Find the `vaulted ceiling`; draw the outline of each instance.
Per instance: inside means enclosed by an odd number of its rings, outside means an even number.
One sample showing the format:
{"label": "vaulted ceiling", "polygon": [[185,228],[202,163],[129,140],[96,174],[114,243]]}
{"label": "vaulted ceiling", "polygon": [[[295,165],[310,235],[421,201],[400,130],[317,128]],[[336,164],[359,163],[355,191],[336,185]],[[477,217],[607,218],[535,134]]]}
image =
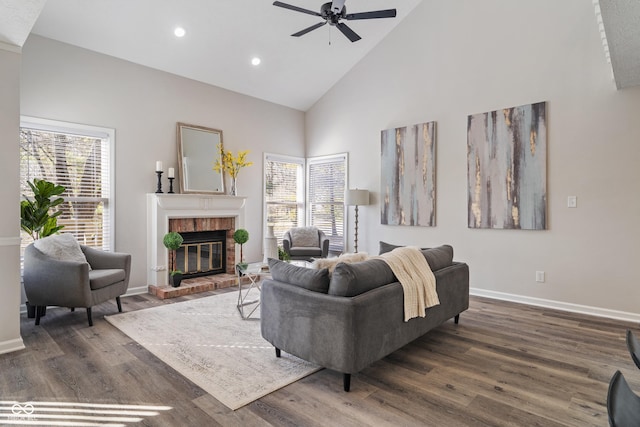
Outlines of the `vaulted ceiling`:
{"label": "vaulted ceiling", "polygon": [[[423,0],[346,0],[348,13],[397,8],[397,18],[348,21],[348,25],[363,38],[353,44],[333,26],[326,25],[298,38],[289,35],[322,21],[319,17],[272,6],[272,0],[108,0],[0,0],[0,43],[6,47],[20,49],[31,32],[35,34],[217,86],[304,111],[308,109],[363,57],[399,24]],[[601,24],[601,30],[606,36],[605,48],[610,54],[613,71],[618,88],[640,85],[640,9],[640,0],[599,0],[595,0],[594,7],[601,10],[601,19],[594,16],[594,26]],[[324,0],[287,0],[286,3],[318,12]],[[174,30],[179,25],[187,31],[184,37],[175,37]],[[255,56],[262,62],[256,66],[250,63]]]}

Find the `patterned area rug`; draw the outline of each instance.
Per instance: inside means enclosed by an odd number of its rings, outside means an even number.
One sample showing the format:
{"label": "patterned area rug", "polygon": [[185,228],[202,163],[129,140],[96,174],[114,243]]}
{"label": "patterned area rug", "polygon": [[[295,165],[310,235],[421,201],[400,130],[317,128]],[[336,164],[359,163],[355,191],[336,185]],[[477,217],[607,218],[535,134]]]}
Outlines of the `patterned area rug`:
{"label": "patterned area rug", "polygon": [[[230,292],[225,294],[131,312],[123,313],[105,317],[107,321],[147,349],[156,356],[230,408],[234,410],[317,371],[322,368],[282,352],[282,358],[276,358],[274,347],[261,337],[259,320],[242,320],[236,306],[238,293]],[[254,314],[259,317],[259,307]]]}

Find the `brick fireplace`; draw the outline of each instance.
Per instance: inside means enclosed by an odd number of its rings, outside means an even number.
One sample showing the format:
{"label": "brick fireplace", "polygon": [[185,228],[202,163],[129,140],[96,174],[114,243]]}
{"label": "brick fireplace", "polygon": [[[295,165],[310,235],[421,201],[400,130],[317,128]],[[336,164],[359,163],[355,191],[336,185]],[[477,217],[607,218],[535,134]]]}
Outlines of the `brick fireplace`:
{"label": "brick fireplace", "polygon": [[[168,285],[169,251],[164,247],[162,240],[165,234],[170,231],[174,231],[182,233],[194,233],[224,230],[226,251],[224,271],[230,275],[234,274],[235,261],[239,256],[238,250],[233,239],[233,234],[236,228],[244,228],[244,210],[245,198],[237,196],[192,194],[147,194],[147,279],[150,289]],[[199,266],[202,271],[193,277],[206,274],[208,258],[202,254],[209,246],[198,249],[190,249],[183,254],[198,254],[202,259]]]}

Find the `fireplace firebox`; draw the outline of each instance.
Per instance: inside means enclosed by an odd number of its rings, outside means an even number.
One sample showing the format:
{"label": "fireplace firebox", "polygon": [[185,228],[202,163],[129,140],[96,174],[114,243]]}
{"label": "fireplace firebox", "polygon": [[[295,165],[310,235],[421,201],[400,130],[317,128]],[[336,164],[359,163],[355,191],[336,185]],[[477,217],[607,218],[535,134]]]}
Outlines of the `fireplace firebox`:
{"label": "fireplace firebox", "polygon": [[185,278],[198,277],[226,272],[226,230],[182,232],[181,233],[184,240],[182,246],[175,252],[175,268],[182,271]]}

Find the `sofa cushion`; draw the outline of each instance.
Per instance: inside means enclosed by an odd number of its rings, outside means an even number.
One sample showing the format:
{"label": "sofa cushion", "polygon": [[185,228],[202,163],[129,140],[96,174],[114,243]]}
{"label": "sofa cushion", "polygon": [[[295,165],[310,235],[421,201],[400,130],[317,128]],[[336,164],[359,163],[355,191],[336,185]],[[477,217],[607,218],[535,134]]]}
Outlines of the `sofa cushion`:
{"label": "sofa cushion", "polygon": [[366,261],[349,264],[345,263],[338,263],[335,268],[331,277],[328,293],[332,295],[350,297],[355,296],[381,286],[398,281],[386,262],[380,259],[371,259]]}
{"label": "sofa cushion", "polygon": [[[381,241],[379,243],[379,255],[389,252],[396,248],[404,247],[404,245],[397,245],[388,243]],[[425,250],[430,248],[420,248],[421,250]]]}
{"label": "sofa cushion", "polygon": [[427,261],[432,271],[436,271],[449,266],[452,265],[453,259],[453,250],[452,246],[448,245],[443,245],[435,248],[425,249],[420,250]]}
{"label": "sofa cushion", "polygon": [[[34,247],[49,257],[59,261],[66,261],[88,263],[86,258],[78,242],[72,234],[56,234],[34,241]],[[91,266],[88,267],[91,271]]]}
{"label": "sofa cushion", "polygon": [[90,288],[93,290],[95,290],[103,288],[125,280],[126,274],[125,269],[101,269],[97,270],[93,270],[89,272]]}
{"label": "sofa cushion", "polygon": [[[453,248],[449,245],[442,245],[435,248],[420,248],[423,255],[427,261],[432,271],[436,271],[443,268],[451,265],[453,261]],[[391,244],[381,241],[379,242],[380,248],[380,254],[392,251],[392,250],[404,246]]]}
{"label": "sofa cushion", "polygon": [[328,268],[329,274],[333,274],[332,273],[338,263],[352,263],[364,261],[368,258],[368,253],[351,253],[343,254],[337,257],[316,259],[313,263],[313,267],[317,269]]}
{"label": "sofa cushion", "polygon": [[327,268],[315,269],[302,267],[278,260],[269,258],[268,262],[271,276],[274,280],[300,287],[316,292],[327,293],[329,286],[329,273]]}

